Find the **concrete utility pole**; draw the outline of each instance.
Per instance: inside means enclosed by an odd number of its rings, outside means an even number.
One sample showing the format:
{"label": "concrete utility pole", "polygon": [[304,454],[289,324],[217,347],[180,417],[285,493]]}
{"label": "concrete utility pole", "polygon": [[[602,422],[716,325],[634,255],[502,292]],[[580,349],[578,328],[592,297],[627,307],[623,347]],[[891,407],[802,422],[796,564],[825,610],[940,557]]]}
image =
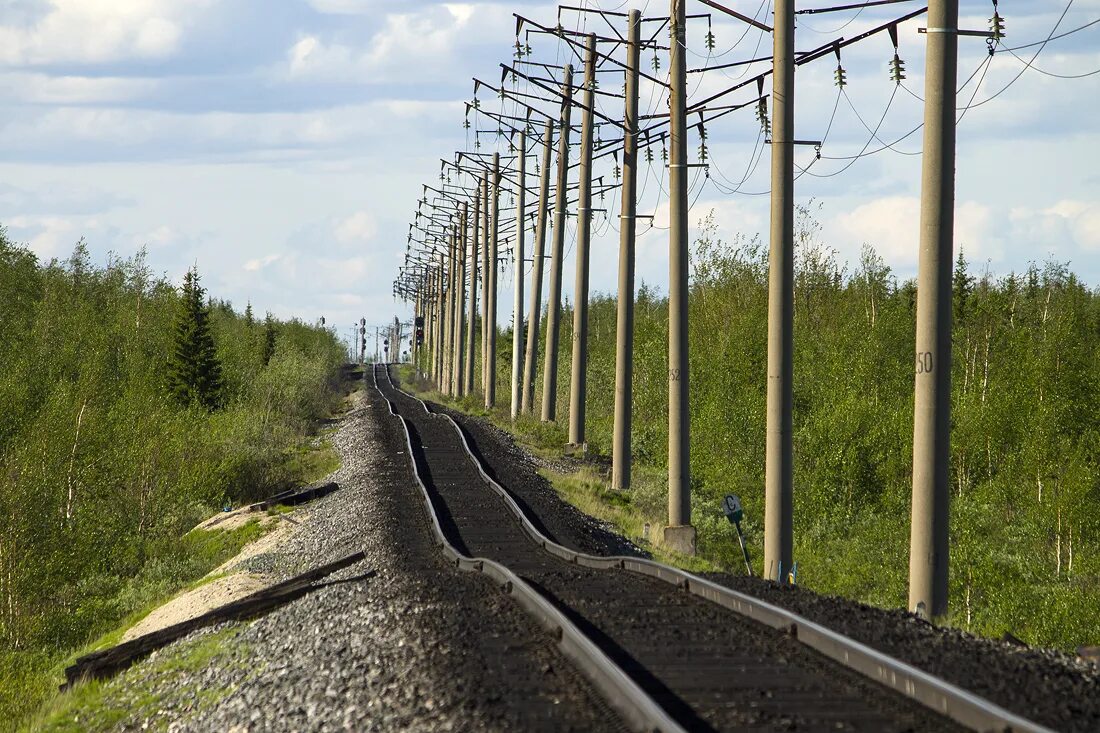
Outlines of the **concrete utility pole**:
{"label": "concrete utility pole", "polygon": [[414,368],[414,377],[419,375],[419,365],[417,360],[418,350],[416,335],[417,334],[416,321],[420,314],[420,294],[418,290],[414,295],[413,302],[414,309],[412,327],[411,329],[412,333],[410,348],[411,362]]}
{"label": "concrete utility pole", "polygon": [[671,0],[670,17],[670,138],[669,191],[670,195],[669,288],[669,453],[668,461],[669,525],[664,531],[665,544],[679,552],[694,556],[696,547],[696,531],[691,524],[688,317],[688,196],[686,98],[686,25],[685,0]]}
{"label": "concrete utility pole", "polygon": [[526,349],[522,390],[522,412],[528,414],[533,412],[535,368],[538,339],[540,327],[541,300],[549,190],[549,171],[551,163],[553,128],[552,121],[546,120],[543,138],[543,153],[540,175],[538,208],[536,221],[535,240],[530,301],[530,315],[528,321]]}
{"label": "concrete utility pole", "polygon": [[470,281],[469,320],[466,342],[465,388],[466,394],[474,394],[474,364],[475,360],[474,351],[477,309],[478,279],[478,229],[481,199],[475,188],[473,216],[469,224],[472,230],[469,242]]}
{"label": "concrete utility pole", "polygon": [[570,390],[569,443],[578,447],[585,442],[585,419],[588,319],[588,299],[590,264],[591,223],[592,219],[591,170],[595,86],[596,34],[589,34],[586,39],[586,51],[584,85],[584,98],[579,165],[578,222],[576,256],[575,293]]}
{"label": "concrete utility pole", "polygon": [[391,339],[391,352],[395,359],[395,363],[401,364],[401,352],[402,330],[399,319],[395,316],[394,319],[393,332],[393,336]]}
{"label": "concrete utility pole", "polygon": [[616,376],[612,454],[612,488],[616,490],[628,490],[631,483],[631,443],[633,340],[637,173],[638,93],[640,54],[640,11],[631,10],[628,17],[627,60],[624,119],[625,132],[624,137],[621,210],[616,342]]}
{"label": "concrete utility pole", "polygon": [[767,401],[764,577],[784,583],[784,573],[790,570],[793,560],[792,416],[794,244],[793,223],[794,73],[794,0],[776,0],[774,8],[771,174],[771,220],[769,266],[768,368]]}
{"label": "concrete utility pole", "polygon": [[424,278],[425,288],[423,298],[425,333],[425,339],[422,354],[425,378],[431,379],[431,364],[434,353],[433,338],[434,326],[433,322],[434,314],[434,270],[426,264]]}
{"label": "concrete utility pole", "polygon": [[485,394],[488,378],[488,362],[487,358],[489,290],[489,230],[488,174],[482,178],[481,188],[482,230],[481,253],[482,257],[481,276],[482,295],[481,316],[481,382],[482,394]]}
{"label": "concrete utility pole", "polygon": [[448,291],[446,305],[446,326],[444,338],[444,368],[441,381],[441,392],[445,395],[451,395],[451,377],[453,373],[454,352],[453,348],[454,342],[454,310],[456,271],[456,254],[457,244],[452,230],[449,241]]}
{"label": "concrete utility pole", "polygon": [[438,389],[442,392],[443,386],[443,374],[444,352],[443,345],[445,338],[445,316],[444,309],[445,297],[444,293],[445,285],[445,272],[442,252],[440,252],[437,270],[436,325],[434,333],[434,357],[433,378]]}
{"label": "concrete utility pole", "polygon": [[556,184],[548,307],[543,380],[542,421],[554,421],[556,416],[558,354],[561,302],[562,261],[564,254],[565,222],[568,193],[569,128],[572,103],[572,81],[573,67],[568,63],[563,70],[563,95],[559,125],[558,166]]}
{"label": "concrete utility pole", "polygon": [[511,417],[513,421],[518,417],[521,405],[521,389],[523,354],[523,303],[525,240],[526,162],[526,129],[520,129],[519,136],[516,196],[516,241],[514,251],[515,272],[514,277],[513,334],[511,389]]}
{"label": "concrete utility pole", "polygon": [[946,614],[948,606],[950,411],[951,387],[952,273],[955,167],[958,0],[930,0],[928,11],[924,130],[916,334],[913,485],[909,590],[909,608],[925,618],[937,619]]}
{"label": "concrete utility pole", "polygon": [[487,344],[487,379],[485,393],[485,408],[492,408],[495,404],[496,378],[497,300],[497,273],[499,221],[500,175],[499,153],[493,153],[493,185],[491,201],[491,222],[489,254],[488,288],[486,294],[489,303],[487,320],[484,326],[488,335]]}
{"label": "concrete utility pole", "polygon": [[460,206],[459,223],[455,235],[458,245],[458,264],[457,287],[455,303],[455,317],[456,323],[454,349],[456,355],[453,376],[453,391],[456,396],[461,397],[465,394],[464,366],[465,318],[466,247],[467,243],[466,225],[467,221],[467,205],[464,201]]}

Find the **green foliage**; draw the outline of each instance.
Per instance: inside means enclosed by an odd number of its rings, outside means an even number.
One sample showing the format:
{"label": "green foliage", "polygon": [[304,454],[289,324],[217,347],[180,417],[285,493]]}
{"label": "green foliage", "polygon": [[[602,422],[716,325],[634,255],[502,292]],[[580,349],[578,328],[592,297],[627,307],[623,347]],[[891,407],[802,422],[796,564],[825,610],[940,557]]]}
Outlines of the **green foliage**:
{"label": "green foliage", "polygon": [[[201,542],[183,536],[200,520],[225,506],[265,496],[298,480],[298,472],[317,467],[300,456],[314,424],[336,405],[337,374],[344,352],[331,333],[293,321],[278,325],[276,346],[265,365],[263,340],[251,337],[252,327],[224,301],[207,307],[193,278],[189,305],[175,286],[152,275],[142,254],[94,267],[82,241],[67,260],[42,263],[0,234],[0,364],[0,407],[5,417],[0,423],[0,673],[5,691],[20,669],[40,669],[32,660],[66,654],[116,624],[150,598],[137,578],[161,577],[163,589],[192,572],[206,555]],[[220,410],[182,407],[166,389],[182,310],[193,314],[196,293],[221,373]],[[0,701],[0,715],[11,713],[9,698]]]}
{"label": "green foliage", "polygon": [[266,367],[270,362],[274,355],[277,341],[277,333],[275,321],[271,314],[267,313],[265,319],[265,323],[263,339],[262,364]]}
{"label": "green foliage", "polygon": [[[217,355],[209,321],[209,310],[203,299],[205,291],[199,284],[200,278],[196,268],[186,272],[182,288],[182,296],[175,324],[173,358],[169,366],[169,391],[182,406],[200,405],[209,411],[221,407],[223,386],[220,362]],[[245,317],[246,327],[251,328],[251,312]]]}
{"label": "green foliage", "polygon": [[157,714],[170,705],[188,708],[192,713],[201,714],[226,695],[229,690],[215,686],[202,687],[173,685],[182,673],[191,673],[208,668],[212,665],[231,666],[235,663],[225,652],[244,627],[240,625],[230,625],[194,638],[188,638],[150,660],[138,673],[134,670],[109,680],[83,682],[66,695],[59,695],[23,730],[54,733],[85,733],[89,731],[110,731],[127,722],[148,721],[150,730],[166,730],[168,722]]}

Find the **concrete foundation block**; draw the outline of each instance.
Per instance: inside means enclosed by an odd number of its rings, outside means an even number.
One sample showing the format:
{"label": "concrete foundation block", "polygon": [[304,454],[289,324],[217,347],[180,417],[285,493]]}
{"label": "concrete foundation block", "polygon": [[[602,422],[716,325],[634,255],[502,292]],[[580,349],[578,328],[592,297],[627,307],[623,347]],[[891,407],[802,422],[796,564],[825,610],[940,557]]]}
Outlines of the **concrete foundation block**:
{"label": "concrete foundation block", "polygon": [[671,526],[664,528],[663,539],[663,544],[669,549],[682,554],[692,556],[696,556],[696,530],[694,526],[690,525],[682,525],[678,526]]}

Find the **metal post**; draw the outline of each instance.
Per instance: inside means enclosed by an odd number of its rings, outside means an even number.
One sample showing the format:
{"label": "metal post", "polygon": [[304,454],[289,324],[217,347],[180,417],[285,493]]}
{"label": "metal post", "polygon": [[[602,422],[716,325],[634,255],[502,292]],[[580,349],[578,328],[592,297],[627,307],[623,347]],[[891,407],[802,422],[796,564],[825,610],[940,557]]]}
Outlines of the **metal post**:
{"label": "metal post", "polygon": [[773,122],[771,150],[772,171],[769,273],[767,416],[766,423],[765,532],[764,577],[783,583],[782,568],[791,569],[793,560],[792,413],[793,343],[793,262],[794,258],[793,231],[794,51],[794,0],[776,0],[774,18],[773,84],[772,103]]}
{"label": "metal post", "polygon": [[669,525],[664,531],[665,543],[675,550],[690,555],[695,555],[695,528],[691,525],[689,409],[688,308],[688,197],[686,99],[686,0],[671,0],[670,17],[670,153],[669,175],[670,209],[669,270],[669,453],[668,461]]}
{"label": "metal post", "polygon": [[515,420],[519,415],[521,404],[521,387],[523,355],[523,304],[525,241],[526,165],[526,130],[522,128],[519,134],[516,197],[516,241],[514,251],[515,270],[514,275],[513,334],[511,389],[511,419]]}
{"label": "metal post", "polygon": [[475,359],[474,352],[476,319],[477,315],[478,273],[478,229],[481,199],[475,191],[473,216],[469,224],[472,230],[470,238],[468,255],[470,264],[470,295],[468,317],[469,322],[466,340],[465,390],[467,394],[474,394],[474,365]]}
{"label": "metal post", "polygon": [[481,382],[482,394],[485,394],[488,380],[487,376],[488,372],[487,348],[488,334],[487,330],[489,299],[488,294],[489,260],[489,215],[488,192],[488,174],[481,181],[481,197],[482,233],[481,249],[482,261],[480,277],[482,290],[481,321]]}
{"label": "metal post", "polygon": [[485,294],[489,302],[487,318],[484,327],[488,335],[487,342],[487,378],[485,394],[485,408],[492,408],[495,404],[496,380],[497,299],[497,274],[499,219],[500,177],[499,153],[494,153],[493,158],[490,243],[489,248],[489,269],[487,275],[488,286]]}
{"label": "metal post", "polygon": [[584,86],[584,101],[579,162],[578,221],[576,252],[575,297],[572,342],[569,427],[569,444],[580,446],[585,442],[585,408],[586,394],[589,278],[590,271],[591,209],[591,168],[595,85],[596,39],[595,34],[589,34],[586,39],[586,52]]}
{"label": "metal post", "polygon": [[547,120],[544,127],[542,164],[540,174],[538,213],[537,211],[530,302],[522,392],[522,411],[526,414],[533,412],[535,368],[540,322],[542,287],[549,191],[549,171],[551,163],[553,128],[553,121]]}
{"label": "metal post", "polygon": [[948,602],[950,432],[953,218],[955,171],[958,0],[930,0],[928,14],[924,130],[916,334],[913,486],[910,554],[909,609],[934,620],[946,614]]}
{"label": "metal post", "polygon": [[466,247],[467,243],[466,225],[467,221],[467,205],[464,201],[460,206],[459,221],[455,236],[457,242],[458,270],[456,281],[455,316],[456,325],[454,336],[454,348],[455,354],[453,380],[453,391],[456,396],[461,397],[465,394],[464,366],[465,318]]}
{"label": "metal post", "polygon": [[616,345],[616,376],[612,457],[612,489],[629,490],[631,481],[631,440],[634,296],[636,213],[638,115],[638,90],[640,55],[640,11],[631,10],[628,20],[627,67],[625,97],[622,196],[621,202]]}
{"label": "metal post", "polygon": [[543,381],[543,397],[541,420],[552,421],[556,418],[557,380],[561,301],[562,262],[564,250],[566,207],[568,200],[568,182],[569,132],[572,101],[572,64],[567,64],[563,71],[563,96],[559,124],[558,166],[556,184],[550,276]]}

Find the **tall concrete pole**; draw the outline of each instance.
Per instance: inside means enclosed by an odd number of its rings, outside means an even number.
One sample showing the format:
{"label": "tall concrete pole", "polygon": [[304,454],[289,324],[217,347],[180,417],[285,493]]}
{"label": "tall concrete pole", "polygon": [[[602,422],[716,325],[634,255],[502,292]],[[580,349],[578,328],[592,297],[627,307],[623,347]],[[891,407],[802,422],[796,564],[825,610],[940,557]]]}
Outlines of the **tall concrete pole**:
{"label": "tall concrete pole", "polygon": [[487,344],[487,378],[485,394],[485,408],[491,408],[495,405],[496,379],[497,300],[499,212],[500,186],[500,176],[499,153],[494,153],[493,158],[490,243],[489,248],[489,269],[487,277],[488,286],[486,292],[486,296],[489,302],[487,320],[484,326],[488,335]]}
{"label": "tall concrete pole", "polygon": [[470,295],[468,317],[469,322],[466,341],[465,390],[467,394],[474,394],[474,366],[475,358],[474,351],[477,310],[478,276],[478,230],[481,199],[475,190],[473,216],[469,224],[472,232],[469,241],[470,283]]}
{"label": "tall concrete pole", "polygon": [[433,377],[438,390],[442,393],[443,389],[443,377],[444,353],[443,344],[445,340],[445,273],[443,253],[440,252],[437,270],[436,327],[435,326],[434,362]]}
{"label": "tall concrete pole", "polygon": [[521,406],[521,390],[523,355],[523,301],[524,279],[525,236],[526,174],[526,157],[527,151],[526,130],[522,129],[519,134],[516,197],[516,237],[514,251],[515,270],[514,275],[513,334],[511,389],[511,419],[515,420],[519,414]]}
{"label": "tall concrete pole", "polygon": [[[415,294],[414,303],[413,334],[411,349],[412,357],[412,363],[414,367],[414,374],[418,379],[421,375],[422,367],[420,360],[420,353],[417,335],[418,331],[416,325],[417,319],[422,317],[422,295],[424,287],[422,278]],[[365,334],[365,319],[363,319],[364,324],[363,329]]]}
{"label": "tall concrete pole", "polygon": [[522,393],[521,412],[528,414],[533,412],[535,368],[538,339],[540,328],[541,302],[549,190],[549,171],[551,163],[553,128],[552,121],[546,120],[543,138],[543,154],[540,174],[538,212],[537,212],[530,301],[530,314],[528,322]]}
{"label": "tall concrete pole", "polygon": [[456,324],[454,336],[454,351],[456,355],[454,362],[454,368],[452,381],[454,394],[459,397],[463,396],[465,392],[465,363],[464,359],[466,290],[466,257],[467,235],[466,229],[467,217],[467,202],[462,202],[459,212],[459,223],[455,235],[457,245],[458,271],[456,279],[455,318]]}
{"label": "tall concrete pole", "polygon": [[449,240],[448,290],[446,304],[446,326],[444,342],[444,369],[442,377],[443,394],[449,396],[453,394],[452,387],[453,365],[455,357],[454,350],[454,333],[455,321],[454,317],[456,289],[455,284],[457,276],[456,257],[457,244],[452,230]]}
{"label": "tall concrete pole", "polygon": [[425,355],[425,372],[429,381],[434,375],[435,304],[435,269],[428,264],[426,274],[427,288],[425,304],[425,331],[426,335],[424,351]]}
{"label": "tall concrete pole", "polygon": [[669,436],[668,478],[669,494],[669,525],[664,532],[665,544],[677,551],[691,555],[695,554],[695,529],[691,524],[688,317],[688,202],[686,92],[686,35],[685,0],[671,0],[670,17],[670,137],[669,190],[670,196],[669,287]]}
{"label": "tall concrete pole", "polygon": [[765,531],[764,577],[782,583],[793,562],[792,422],[794,242],[793,225],[794,56],[794,0],[776,0],[774,7],[771,172],[771,207],[769,273],[767,417],[766,422]]}
{"label": "tall concrete pole", "polygon": [[938,618],[946,614],[948,605],[950,416],[951,370],[953,216],[955,173],[958,0],[930,0],[928,14],[924,130],[916,334],[913,487],[910,555],[909,608],[926,618]]}
{"label": "tall concrete pole", "polygon": [[542,421],[553,421],[556,417],[558,346],[560,334],[561,290],[562,282],[562,261],[564,254],[566,207],[568,199],[569,133],[572,102],[572,64],[566,64],[563,73],[563,97],[559,125],[559,141],[552,244],[543,380]]}
{"label": "tall concrete pole", "polygon": [[481,200],[482,226],[481,257],[482,261],[480,274],[482,290],[481,323],[481,386],[483,396],[486,391],[488,379],[487,374],[488,365],[487,354],[488,330],[487,331],[489,299],[488,295],[489,259],[489,214],[488,191],[488,174],[481,180]]}
{"label": "tall concrete pole", "polygon": [[612,457],[612,489],[629,490],[631,481],[631,438],[635,259],[637,171],[638,107],[638,90],[640,55],[640,11],[633,10],[629,12],[626,56],[627,63],[624,118],[625,133],[624,137],[618,285],[616,344],[616,371]]}
{"label": "tall concrete pole", "polygon": [[575,293],[572,345],[569,427],[568,443],[579,446],[585,442],[585,416],[587,361],[588,314],[588,292],[589,288],[591,225],[592,218],[591,169],[595,87],[596,39],[595,34],[589,34],[586,39],[586,51],[584,85],[584,98],[579,165],[578,220],[576,256]]}

